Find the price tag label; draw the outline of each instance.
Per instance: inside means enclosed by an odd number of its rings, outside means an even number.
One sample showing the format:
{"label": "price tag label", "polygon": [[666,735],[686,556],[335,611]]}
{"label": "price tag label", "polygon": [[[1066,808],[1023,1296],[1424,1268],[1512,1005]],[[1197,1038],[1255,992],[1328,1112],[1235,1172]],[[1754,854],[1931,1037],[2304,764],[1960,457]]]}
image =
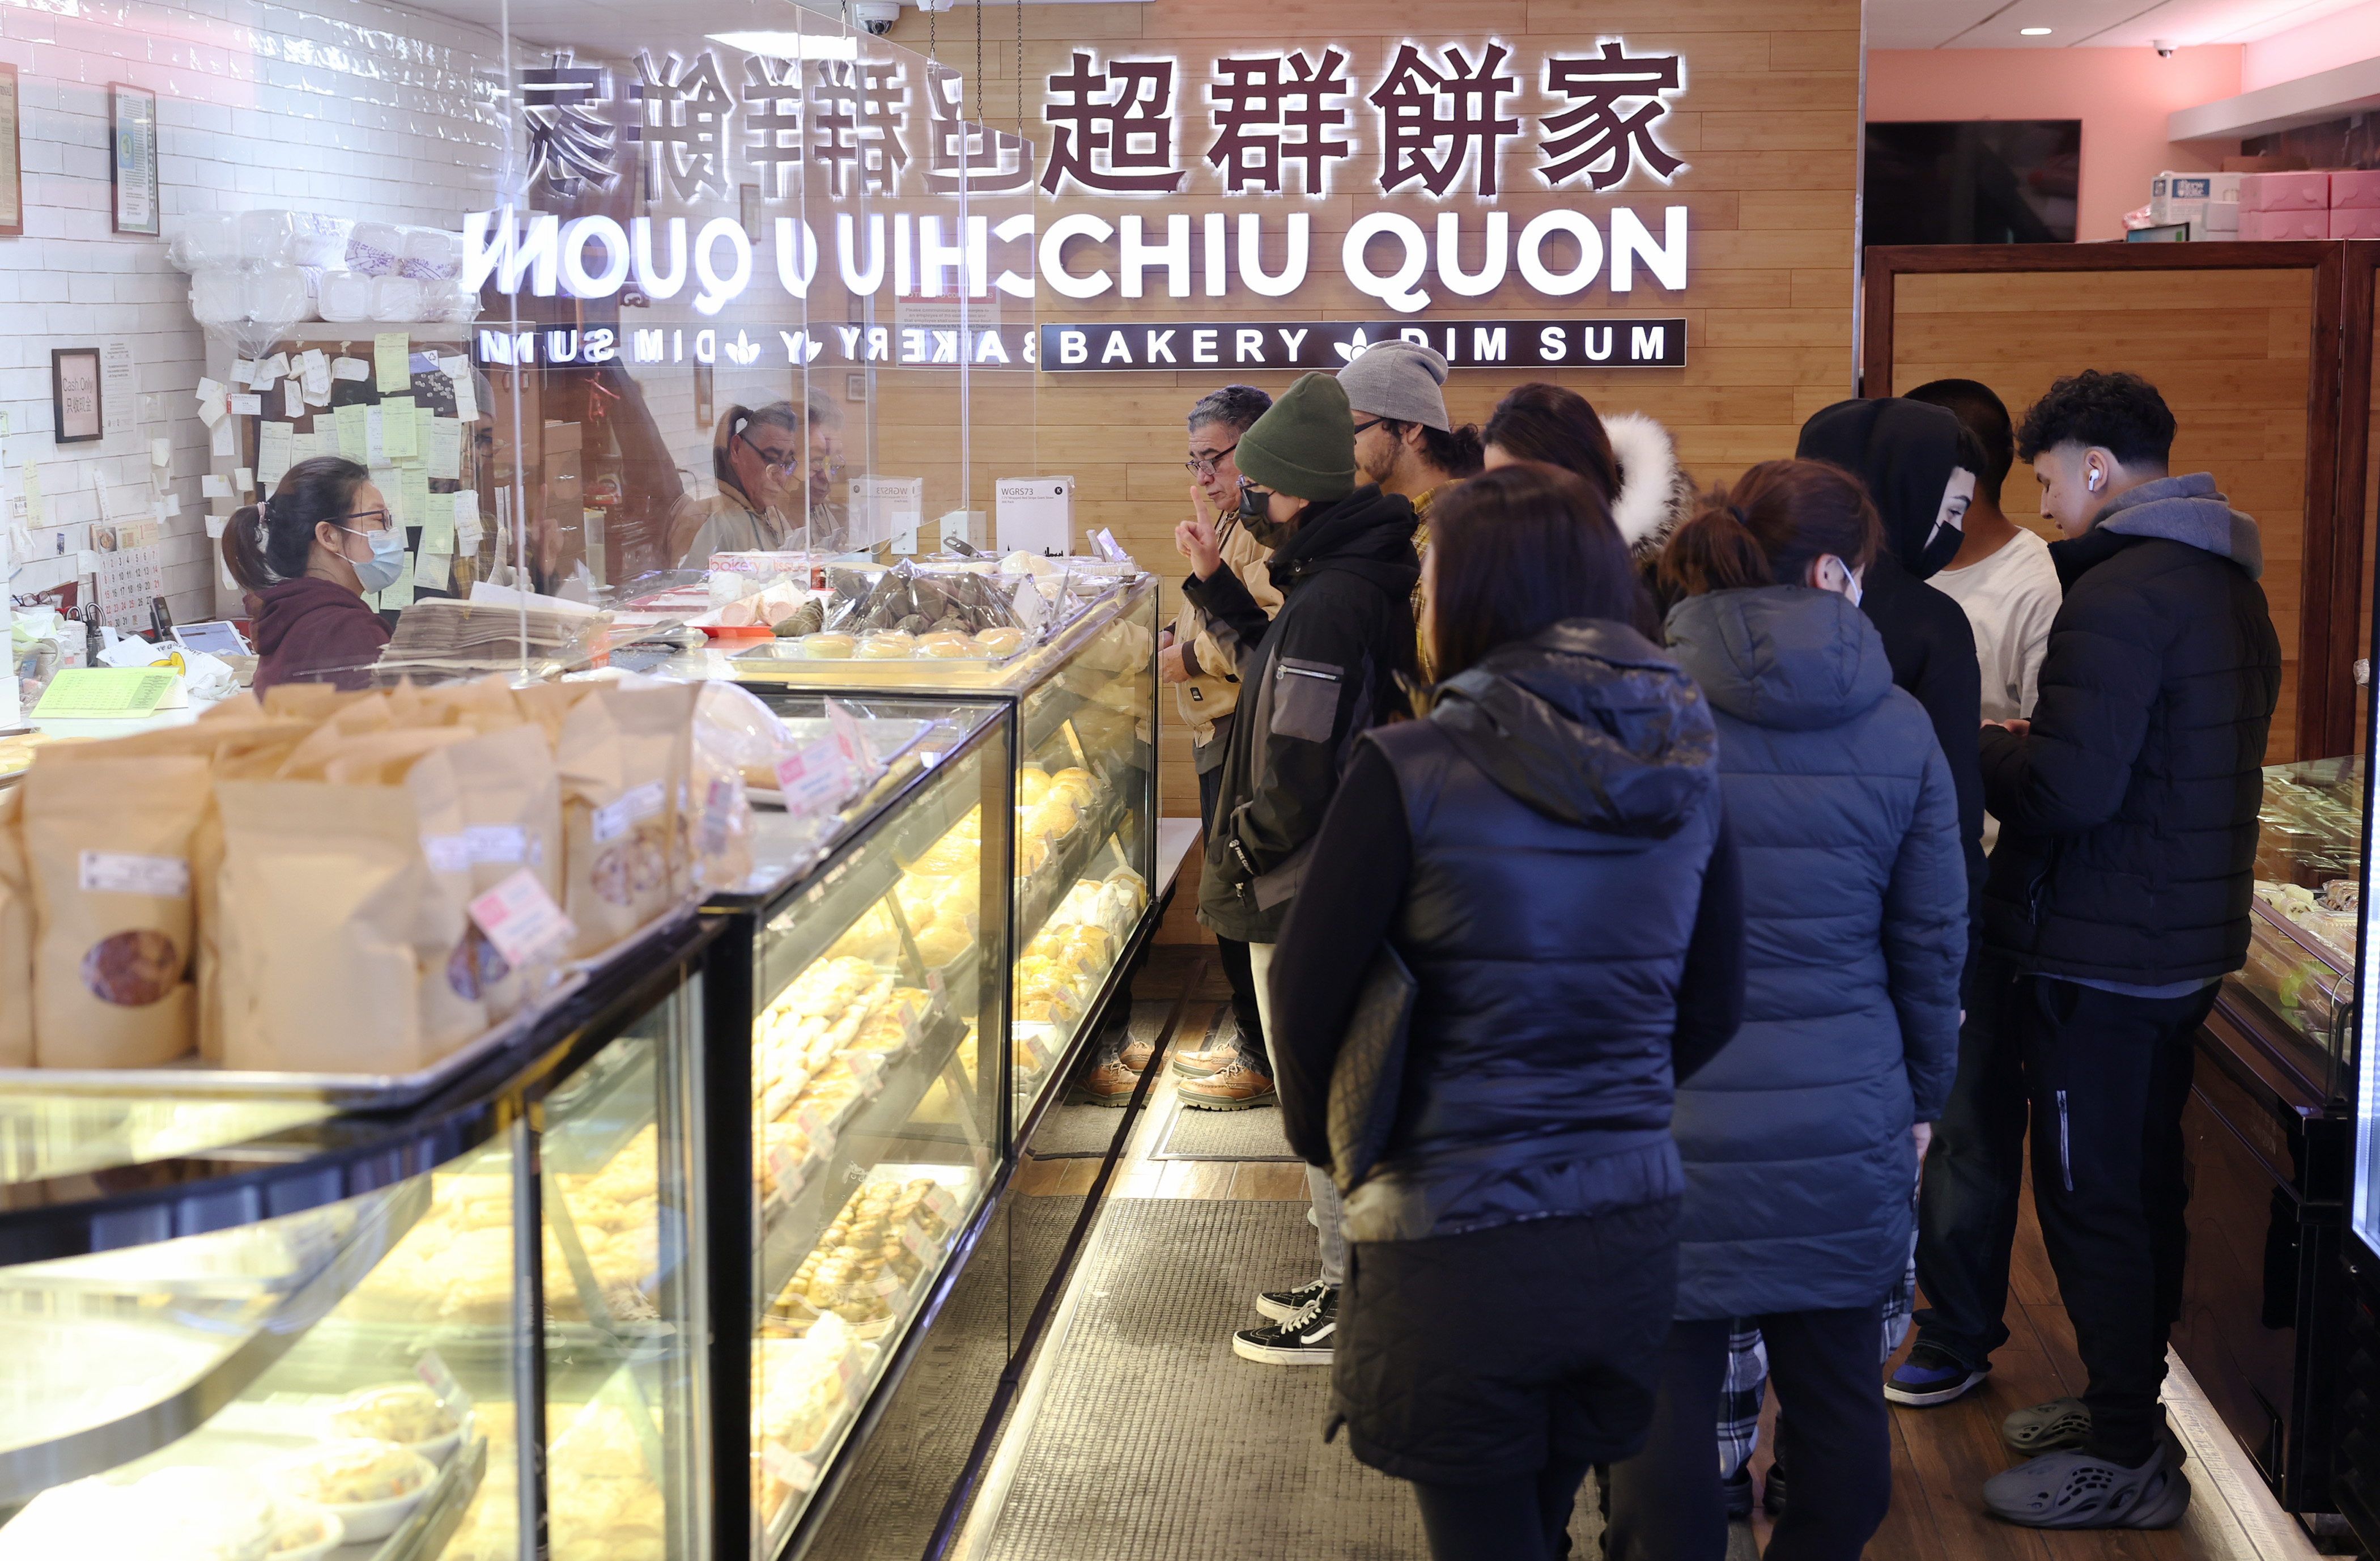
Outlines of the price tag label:
{"label": "price tag label", "polygon": [[468,1413],[473,1403],[472,1396],[462,1385],[440,1355],[433,1349],[424,1351],[415,1366],[416,1375],[458,1420]]}
{"label": "price tag label", "polygon": [[956,1201],[947,1188],[939,1183],[928,1190],[921,1200],[921,1204],[947,1227],[954,1224],[957,1208]]}
{"label": "price tag label", "polygon": [[769,1163],[776,1180],[776,1192],[781,1196],[789,1196],[799,1189],[804,1180],[799,1164],[784,1145],[779,1144],[769,1151]]}
{"label": "price tag label", "polygon": [[728,841],[735,803],[739,792],[739,781],[723,777],[711,780],[709,786],[701,830],[701,850],[705,856],[716,856],[724,851]]}
{"label": "price tag label", "polygon": [[762,1467],[772,1478],[798,1492],[808,1492],[815,1482],[817,1474],[815,1465],[806,1457],[791,1453],[776,1443],[764,1441],[761,1456]]}
{"label": "price tag label", "polygon": [[874,775],[880,767],[858,717],[840,701],[830,698],[824,701],[831,733],[848,762],[863,775]]}
{"label": "price tag label", "polygon": [[190,867],[186,858],[84,849],[79,856],[79,888],[84,892],[121,893],[173,899],[188,898],[190,891]]}
{"label": "price tag label", "polygon": [[590,824],[591,838],[597,844],[603,844],[626,833],[638,822],[662,811],[667,799],[663,782],[652,781],[629,789],[613,801],[594,811]]}
{"label": "price tag label", "polygon": [[523,868],[469,903],[468,912],[508,963],[518,969],[566,948],[577,929],[554,902],[531,869]]}
{"label": "price tag label", "polygon": [[898,1234],[899,1242],[912,1256],[917,1258],[921,1262],[926,1261],[928,1249],[927,1241],[914,1220],[905,1220]]}
{"label": "price tag label", "polygon": [[786,757],[775,766],[783,804],[789,813],[811,814],[831,810],[852,789],[855,766],[844,751],[839,739],[831,737]]}

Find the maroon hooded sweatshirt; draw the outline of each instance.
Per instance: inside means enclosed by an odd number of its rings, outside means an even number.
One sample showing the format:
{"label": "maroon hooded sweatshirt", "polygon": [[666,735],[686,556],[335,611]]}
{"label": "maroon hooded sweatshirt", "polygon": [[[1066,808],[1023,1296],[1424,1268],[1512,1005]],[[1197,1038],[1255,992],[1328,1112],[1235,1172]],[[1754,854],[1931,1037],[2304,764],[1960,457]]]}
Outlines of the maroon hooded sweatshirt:
{"label": "maroon hooded sweatshirt", "polygon": [[[261,594],[252,625],[260,659],[251,688],[260,695],[277,684],[293,680],[317,680],[310,676],[326,670],[370,667],[391,637],[379,616],[353,591],[328,579],[307,577],[277,582]],[[365,685],[364,674],[322,679],[349,689]]]}

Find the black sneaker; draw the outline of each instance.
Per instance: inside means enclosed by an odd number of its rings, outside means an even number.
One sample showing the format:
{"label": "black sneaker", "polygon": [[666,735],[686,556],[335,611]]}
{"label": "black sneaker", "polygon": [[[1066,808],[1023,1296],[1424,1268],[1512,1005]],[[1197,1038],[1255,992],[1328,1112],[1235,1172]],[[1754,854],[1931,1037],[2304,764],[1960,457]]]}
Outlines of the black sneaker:
{"label": "black sneaker", "polygon": [[1277,1323],[1285,1323],[1297,1316],[1314,1300],[1318,1293],[1335,1287],[1318,1278],[1293,1288],[1258,1294],[1255,1304],[1260,1314]]}
{"label": "black sneaker", "polygon": [[1773,1518],[1780,1517],[1786,1509],[1788,1491],[1786,1474],[1781,1466],[1773,1463],[1763,1479],[1762,1505],[1764,1511]]}
{"label": "black sneaker", "polygon": [[1886,1379],[1883,1391],[1888,1401],[1907,1406],[1928,1407],[1954,1401],[1984,1380],[1990,1369],[1988,1363],[1973,1369],[1943,1351],[1922,1343],[1914,1347],[1901,1365]]}
{"label": "black sneaker", "polygon": [[1242,1358],[1269,1364],[1330,1366],[1333,1359],[1339,1293],[1338,1287],[1326,1287],[1293,1318],[1274,1325],[1240,1331],[1233,1335],[1232,1350]]}

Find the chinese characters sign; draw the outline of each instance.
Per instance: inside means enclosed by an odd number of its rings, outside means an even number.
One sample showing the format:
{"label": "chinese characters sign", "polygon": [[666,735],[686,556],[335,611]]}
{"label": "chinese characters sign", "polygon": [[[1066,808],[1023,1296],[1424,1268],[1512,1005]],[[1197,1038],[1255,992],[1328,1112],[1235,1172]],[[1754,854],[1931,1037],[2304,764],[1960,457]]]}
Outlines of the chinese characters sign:
{"label": "chinese characters sign", "polygon": [[[1374,79],[1361,79],[1337,46],[1191,60],[1099,56],[1081,48],[1042,79],[1049,150],[1037,177],[1019,139],[962,121],[963,80],[942,70],[931,89],[912,78],[914,63],[868,62],[856,45],[823,59],[744,55],[740,74],[712,48],[688,58],[639,52],[627,80],[558,51],[549,65],[522,71],[516,90],[535,192],[569,199],[633,175],[645,200],[719,198],[754,180],[768,201],[789,198],[806,164],[830,198],[957,189],[1015,191],[1036,185],[1046,194],[1162,195],[1184,192],[1200,162],[1213,168],[1224,190],[1319,195],[1354,176],[1380,192],[1499,194],[1508,149],[1534,147],[1526,170],[1546,187],[1614,190],[1639,171],[1665,184],[1685,165],[1661,138],[1661,122],[1684,85],[1683,59],[1605,41],[1590,55],[1548,55],[1528,70],[1504,43],[1400,45]],[[932,142],[921,165],[914,140]]]}

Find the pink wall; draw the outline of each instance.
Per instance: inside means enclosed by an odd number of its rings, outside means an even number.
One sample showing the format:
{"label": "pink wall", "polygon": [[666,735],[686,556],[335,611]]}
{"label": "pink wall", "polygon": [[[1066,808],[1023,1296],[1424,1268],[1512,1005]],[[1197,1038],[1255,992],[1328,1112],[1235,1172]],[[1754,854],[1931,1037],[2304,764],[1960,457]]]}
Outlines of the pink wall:
{"label": "pink wall", "polygon": [[2083,120],[2077,240],[2087,242],[2120,239],[2123,214],[2146,203],[2152,178],[2162,170],[2212,170],[2237,144],[2167,140],[2167,116],[2171,111],[2232,96],[2240,92],[2241,48],[2239,44],[2181,49],[2168,60],[2145,48],[1874,50],[1867,55],[1867,118],[1872,121],[2070,118]]}
{"label": "pink wall", "polygon": [[2380,7],[2367,5],[2331,14],[2298,28],[2244,45],[2240,91],[2251,91],[2380,55]]}

